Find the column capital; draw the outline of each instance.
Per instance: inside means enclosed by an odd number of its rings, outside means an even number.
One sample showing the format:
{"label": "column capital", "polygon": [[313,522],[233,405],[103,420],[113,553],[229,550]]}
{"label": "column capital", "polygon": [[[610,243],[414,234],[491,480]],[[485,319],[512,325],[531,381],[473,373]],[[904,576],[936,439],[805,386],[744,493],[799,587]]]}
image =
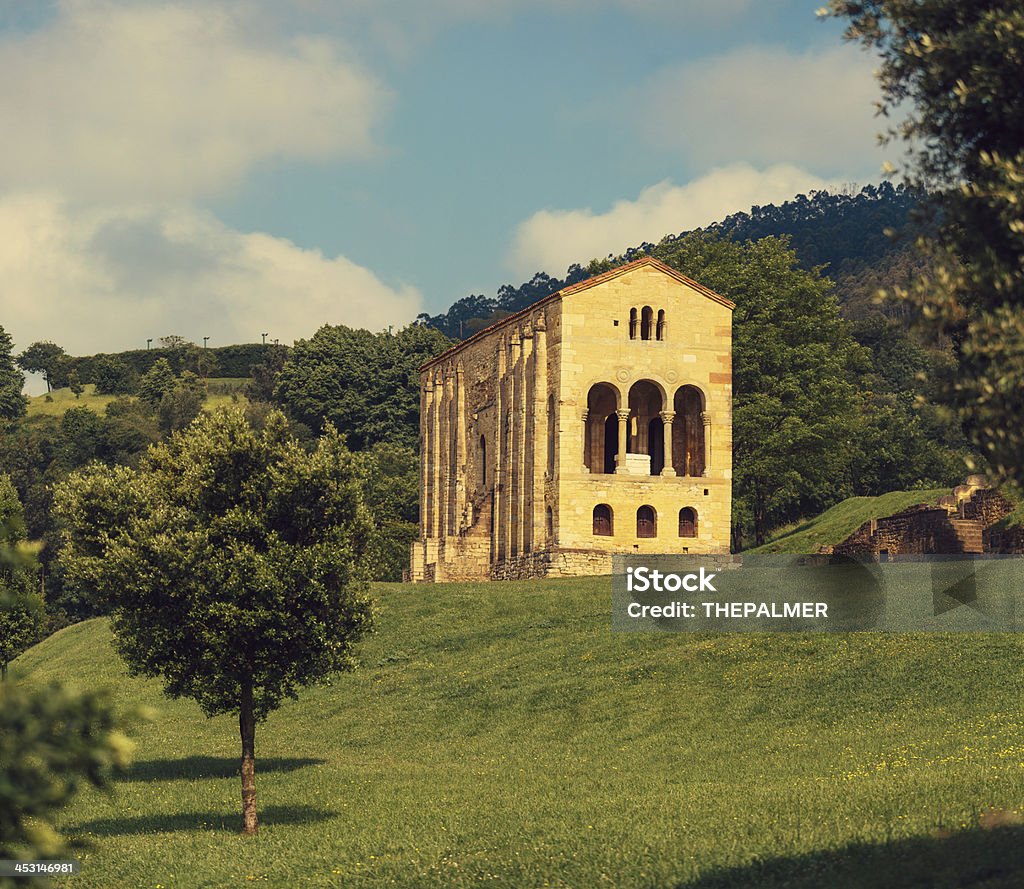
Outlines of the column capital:
{"label": "column capital", "polygon": [[676,415],[675,411],[666,410],[660,412],[659,415],[663,422],[668,424],[673,422]]}
{"label": "column capital", "polygon": [[616,414],[617,418],[621,421],[626,421],[630,418],[631,412],[628,408],[621,408],[616,410]]}
{"label": "column capital", "polygon": [[581,413],[581,418],[583,422],[586,422],[589,416],[589,409],[583,409]]}
{"label": "column capital", "polygon": [[705,426],[711,425],[712,419],[710,412],[703,411],[700,415],[702,422]]}

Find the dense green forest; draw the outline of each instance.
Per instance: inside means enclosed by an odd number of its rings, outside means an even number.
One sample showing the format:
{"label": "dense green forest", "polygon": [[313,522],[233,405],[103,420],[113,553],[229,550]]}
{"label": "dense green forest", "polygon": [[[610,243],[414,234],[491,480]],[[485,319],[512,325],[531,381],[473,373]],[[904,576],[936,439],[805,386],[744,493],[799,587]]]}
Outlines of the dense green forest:
{"label": "dense green forest", "polygon": [[[34,343],[17,356],[6,333],[0,339],[0,478],[10,478],[7,509],[19,534],[44,542],[36,581],[10,576],[3,582],[25,590],[26,620],[40,632],[102,609],[60,576],[63,538],[52,509],[54,487],[93,462],[136,467],[149,447],[167,438],[217,403],[237,401],[258,430],[275,408],[283,411],[296,438],[312,449],[328,423],[342,433],[355,458],[374,519],[373,573],[378,579],[399,580],[418,521],[418,367],[453,342],[575,281],[649,253],[736,301],[734,321],[734,549],[762,543],[772,530],[828,508],[849,496],[948,486],[961,478],[968,449],[957,425],[931,403],[931,378],[954,361],[947,343],[919,341],[905,307],[876,300],[878,289],[895,287],[927,269],[911,245],[918,195],[887,183],[852,194],[812,193],[778,206],[756,207],[696,232],[683,233],[570,268],[563,280],[539,273],[519,287],[503,286],[495,297],[471,296],[458,301],[443,315],[423,317],[393,334],[329,325],[293,345],[249,344],[207,349],[169,335],[148,350],[74,357],[53,343]],[[27,407],[20,370],[42,372],[55,391]],[[44,620],[27,590],[44,589],[48,619]]]}
{"label": "dense green forest", "polygon": [[[912,244],[916,226],[912,214],[921,202],[922,194],[887,182],[866,186],[855,194],[820,191],[798,196],[782,205],[755,206],[748,212],[737,213],[707,227],[707,232],[739,242],[769,237],[787,237],[802,267],[809,270],[819,266],[832,282],[839,306],[853,318],[871,313],[871,300],[876,290],[894,278],[902,278],[918,270],[921,260],[915,257]],[[458,300],[445,312],[436,315],[420,314],[419,320],[459,340],[561,288],[575,284],[593,274],[592,262],[573,263],[561,279],[540,271],[518,287],[508,284],[500,287],[495,297],[471,295]],[[624,262],[657,252],[658,244],[644,243],[624,250],[620,257]],[[666,236],[660,243],[667,246],[686,237],[690,232]]]}

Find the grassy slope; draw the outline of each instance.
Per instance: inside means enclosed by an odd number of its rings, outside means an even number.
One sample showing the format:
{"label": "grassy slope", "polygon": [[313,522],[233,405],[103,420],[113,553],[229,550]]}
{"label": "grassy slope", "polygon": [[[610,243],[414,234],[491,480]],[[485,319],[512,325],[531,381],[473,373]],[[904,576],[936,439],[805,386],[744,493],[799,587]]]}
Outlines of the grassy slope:
{"label": "grassy slope", "polygon": [[[95,384],[84,384],[84,391],[77,399],[69,388],[55,389],[50,394],[51,401],[47,401],[45,395],[35,396],[30,399],[27,413],[29,417],[45,415],[60,417],[71,407],[84,406],[101,415],[109,403],[118,396],[95,394]],[[211,394],[207,396],[205,407],[208,409],[231,402],[231,391],[247,384],[248,380],[210,378],[209,383]],[[240,392],[238,398],[245,398]]]}
{"label": "grassy slope", "polygon": [[950,493],[948,489],[891,492],[877,497],[850,497],[812,519],[783,530],[767,543],[749,552],[763,553],[815,553],[822,545],[834,545],[843,541],[869,519],[887,516],[917,504],[928,503],[937,503],[940,497]]}
{"label": "grassy slope", "polygon": [[101,619],[70,627],[23,655],[14,667],[33,684],[58,679],[86,686],[108,685],[121,703],[158,706],[158,718],[138,731],[137,765],[111,796],[86,791],[65,814],[62,828],[95,844],[72,888],[118,886],[457,886],[796,886],[1017,886],[1024,882],[1024,846],[1020,828],[980,831],[978,818],[989,806],[1011,810],[1024,803],[1024,728],[1020,712],[1022,640],[1013,635],[910,636],[613,634],[609,629],[609,580],[593,578],[515,584],[380,586],[380,632],[362,648],[363,667],[288,703],[257,731],[261,835],[252,841],[240,838],[237,723],[229,716],[206,721],[192,702],[164,700],[155,682],[128,679],[110,649],[107,625]]}

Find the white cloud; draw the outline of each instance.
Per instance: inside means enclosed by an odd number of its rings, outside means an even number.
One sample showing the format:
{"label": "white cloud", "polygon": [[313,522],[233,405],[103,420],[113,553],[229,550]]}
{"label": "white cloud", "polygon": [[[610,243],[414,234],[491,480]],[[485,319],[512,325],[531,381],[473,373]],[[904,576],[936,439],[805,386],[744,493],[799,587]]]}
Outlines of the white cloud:
{"label": "white cloud", "polygon": [[411,322],[421,307],[420,292],[409,286],[390,287],[368,270],[343,257],[329,257],[265,234],[236,232],[209,215],[188,207],[75,209],[53,196],[38,194],[11,195],[0,202],[0,321],[21,348],[38,339],[51,339],[75,355],[144,346],[146,338],[176,333],[197,341],[210,335],[212,345],[258,341],[263,331],[286,343],[312,334],[323,323],[342,323],[374,329]]}
{"label": "white cloud", "polygon": [[749,210],[752,206],[785,201],[802,192],[825,187],[826,183],[816,176],[795,166],[782,164],[758,171],[748,164],[736,164],[714,170],[684,185],[674,185],[667,180],[644,189],[635,200],[620,200],[608,211],[596,214],[591,208],[568,210],[542,210],[518,225],[507,261],[508,268],[522,278],[540,270],[559,275],[572,263],[617,253],[646,241],[657,242],[665,235],[704,226],[733,212]]}
{"label": "white cloud", "polygon": [[879,89],[872,72],[873,57],[850,44],[800,54],[774,48],[749,47],[661,71],[643,90],[642,122],[655,142],[681,150],[698,167],[743,160],[757,165],[793,163],[827,176],[843,175],[876,176],[885,158],[875,139],[882,127],[874,115]]}
{"label": "white cloud", "polygon": [[274,42],[247,28],[243,9],[219,4],[120,4],[109,2],[67,2],[52,22],[31,33],[10,33],[0,41],[0,131],[4,133],[0,157],[0,188],[57,187],[72,195],[113,199],[178,199],[230,188],[257,164],[288,158],[312,160],[364,155],[372,150],[371,130],[389,93],[335,40],[313,36]]}

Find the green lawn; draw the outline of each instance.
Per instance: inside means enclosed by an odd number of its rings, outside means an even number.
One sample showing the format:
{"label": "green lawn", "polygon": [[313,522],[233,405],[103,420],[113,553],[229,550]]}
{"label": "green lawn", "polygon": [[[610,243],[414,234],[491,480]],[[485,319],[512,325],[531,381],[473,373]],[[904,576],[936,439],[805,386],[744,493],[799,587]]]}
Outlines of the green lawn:
{"label": "green lawn", "polygon": [[[61,417],[68,409],[78,406],[84,406],[101,415],[108,404],[119,396],[95,394],[95,384],[85,384],[83,392],[77,399],[69,388],[56,389],[49,393],[49,402],[46,394],[29,398],[27,417],[46,415]],[[249,382],[249,379],[221,378],[210,378],[208,382],[209,392],[204,405],[206,410],[231,403],[234,396],[244,401],[245,397],[242,391]]]}
{"label": "green lawn", "polygon": [[913,491],[897,491],[874,497],[851,497],[837,504],[814,518],[780,530],[766,544],[746,552],[769,553],[814,553],[822,546],[838,544],[847,538],[865,522],[871,519],[884,517],[918,504],[936,504],[941,496],[950,494],[950,488]]}
{"label": "green lawn", "polygon": [[101,395],[95,394],[95,384],[85,384],[83,393],[77,399],[69,388],[55,389],[48,395],[41,395],[30,398],[27,413],[29,417],[42,415],[61,416],[70,408],[78,406],[85,406],[97,413],[103,413],[107,405],[117,397],[112,395]]}
{"label": "green lawn", "polygon": [[240,838],[237,721],[229,717],[205,720],[194,703],[165,701],[156,683],[128,679],[111,651],[107,624],[99,619],[65,629],[16,660],[15,670],[33,684],[57,679],[85,687],[110,686],[118,702],[159,707],[156,720],[138,730],[136,764],[110,795],[86,791],[63,816],[62,829],[93,844],[72,887],[516,887],[968,887],[1024,886],[1024,831],[1014,825],[1024,800],[1024,719],[1021,715],[1023,642],[1014,635],[905,636],[613,634],[610,630],[610,581],[591,578],[527,583],[377,587],[380,632],[362,648],[362,668],[309,691],[271,716],[257,732],[258,786],[263,825],[259,838]]}

